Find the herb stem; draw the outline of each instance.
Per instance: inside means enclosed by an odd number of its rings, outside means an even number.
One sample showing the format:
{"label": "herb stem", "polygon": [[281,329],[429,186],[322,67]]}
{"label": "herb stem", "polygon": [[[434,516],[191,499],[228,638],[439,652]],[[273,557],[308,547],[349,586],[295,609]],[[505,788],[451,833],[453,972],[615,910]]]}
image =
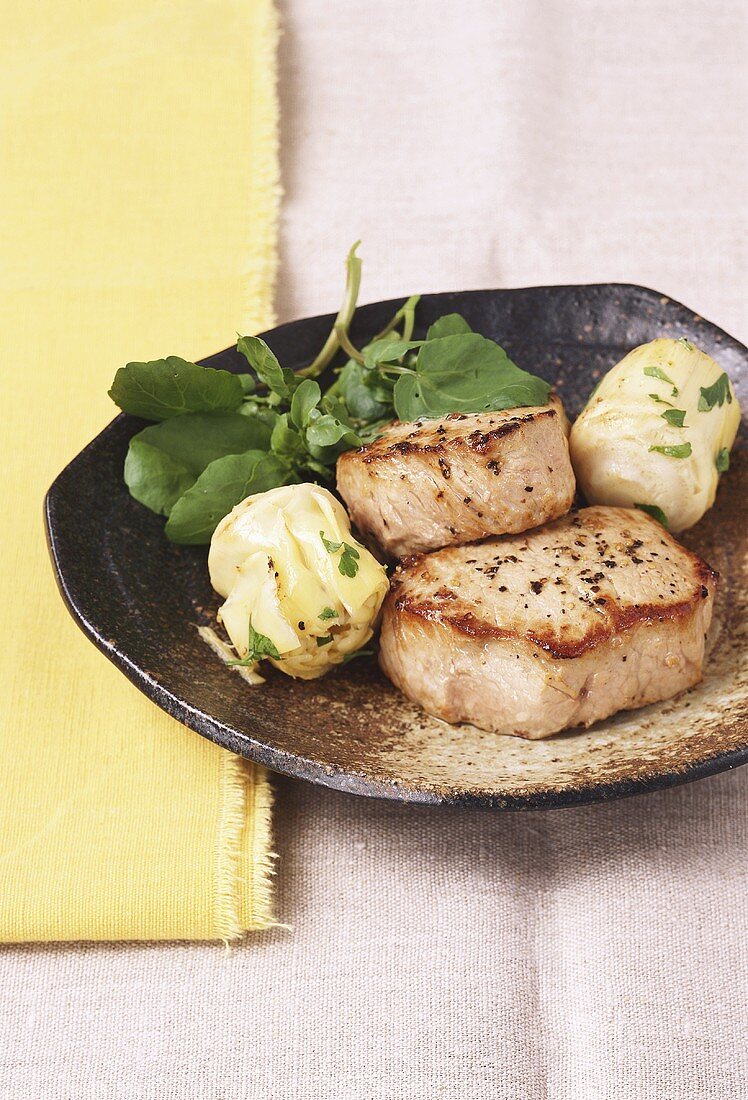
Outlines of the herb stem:
{"label": "herb stem", "polygon": [[314,378],[319,376],[330,363],[340,346],[340,332],[346,333],[353,317],[360,288],[362,261],[355,253],[361,241],[357,241],[351,248],[346,259],[346,285],[343,303],[336,317],[332,328],[323,347],[310,365],[296,372],[297,376],[304,378]]}
{"label": "herb stem", "polygon": [[305,468],[313,472],[322,477],[330,483],[333,479],[333,469],[311,458],[304,460],[303,464]]}
{"label": "herb stem", "polygon": [[383,374],[393,373],[398,375],[411,374],[417,374],[415,370],[406,367],[388,363],[387,364],[379,363],[376,368],[377,372]]}
{"label": "herb stem", "polygon": [[420,299],[420,295],[412,295],[406,302],[401,309],[404,322],[402,338],[404,342],[410,341],[412,336],[415,320],[415,309]]}
{"label": "herb stem", "polygon": [[415,310],[416,306],[420,299],[421,295],[412,295],[396,312],[388,324],[372,339],[372,343],[382,339],[393,331],[401,320],[405,321],[404,329],[402,339],[405,341],[409,341],[413,330]]}
{"label": "herb stem", "polygon": [[364,357],[353,344],[348,336],[347,332],[343,325],[336,324],[335,331],[339,345],[349,357],[361,365],[364,365]]}

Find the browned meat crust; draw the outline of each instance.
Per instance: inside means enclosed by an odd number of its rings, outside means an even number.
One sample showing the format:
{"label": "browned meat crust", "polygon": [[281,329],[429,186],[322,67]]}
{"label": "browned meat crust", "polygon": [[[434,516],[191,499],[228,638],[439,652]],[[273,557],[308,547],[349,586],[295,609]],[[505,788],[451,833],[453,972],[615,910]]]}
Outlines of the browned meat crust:
{"label": "browned meat crust", "polygon": [[413,423],[392,422],[376,441],[356,451],[345,452],[337,462],[337,487],[362,535],[373,538],[388,555],[399,556],[480,539],[489,535],[523,531],[564,514],[570,508],[576,487],[568,453],[568,423],[557,397],[548,406],[471,415],[453,414],[444,418]]}
{"label": "browned meat crust", "polygon": [[522,536],[497,539],[409,559],[397,569],[385,606],[380,656],[383,669],[404,692],[434,714],[449,721],[470,721],[483,728],[540,738],[574,724],[587,724],[616,712],[668,697],[700,680],[705,636],[711,617],[717,574],[701,559],[676,543],[650,516],[631,510],[598,507],[584,510]]}

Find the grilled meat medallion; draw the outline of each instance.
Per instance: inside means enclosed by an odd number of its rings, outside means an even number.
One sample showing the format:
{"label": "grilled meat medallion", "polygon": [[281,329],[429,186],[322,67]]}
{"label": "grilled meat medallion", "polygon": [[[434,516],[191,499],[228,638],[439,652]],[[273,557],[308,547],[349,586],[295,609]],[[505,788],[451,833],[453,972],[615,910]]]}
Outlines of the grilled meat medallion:
{"label": "grilled meat medallion", "polygon": [[389,424],[377,440],[360,449],[343,453],[337,461],[337,488],[347,506],[352,519],[364,536],[372,537],[387,554],[397,557],[477,540],[490,535],[524,531],[565,514],[571,506],[576,487],[567,444],[568,424],[560,400],[554,396],[548,405],[468,415],[453,413],[441,419]]}
{"label": "grilled meat medallion", "polygon": [[483,729],[537,740],[574,725],[587,726],[622,709],[632,709],[672,696],[700,681],[705,639],[711,619],[717,576],[704,561],[678,544],[654,519],[636,510],[592,506],[532,532],[418,556],[398,566],[384,608],[379,663],[393,683],[428,712],[449,722],[469,722]]}

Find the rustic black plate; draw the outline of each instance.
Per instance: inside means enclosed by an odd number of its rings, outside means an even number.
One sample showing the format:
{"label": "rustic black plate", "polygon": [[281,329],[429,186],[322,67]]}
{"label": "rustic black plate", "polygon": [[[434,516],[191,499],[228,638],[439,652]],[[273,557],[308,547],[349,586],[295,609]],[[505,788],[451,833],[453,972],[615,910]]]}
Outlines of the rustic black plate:
{"label": "rustic black plate", "polygon": [[[77,622],[93,641],[154,703],[205,737],[276,770],[353,793],[423,802],[482,804],[511,809],[566,805],[623,796],[697,778],[748,760],[748,696],[746,662],[746,511],[748,472],[744,431],[715,507],[685,540],[723,574],[704,683],[682,697],[541,742],[528,742],[434,720],[405,700],[384,678],[373,659],[356,662],[315,682],[294,681],[276,672],[262,687],[251,688],[219,661],[200,639],[194,625],[208,621],[218,604],[208,581],[205,549],[174,547],[163,536],[163,522],[129,497],[121,476],[128,441],[143,423],[120,415],[58,476],[45,501],[49,546],[63,597]],[[460,311],[475,329],[500,341],[518,364],[553,381],[572,417],[579,411],[597,378],[634,346],[660,335],[691,337],[729,372],[744,406],[748,409],[748,350],[712,324],[661,294],[635,286],[604,284],[426,295],[419,304],[417,334],[442,313]],[[288,323],[264,335],[284,365],[296,368],[311,360],[329,330],[330,315]],[[359,308],[353,336],[359,341],[382,328],[398,303],[384,301]],[[239,371],[243,363],[232,348],[206,360],[211,365]]]}

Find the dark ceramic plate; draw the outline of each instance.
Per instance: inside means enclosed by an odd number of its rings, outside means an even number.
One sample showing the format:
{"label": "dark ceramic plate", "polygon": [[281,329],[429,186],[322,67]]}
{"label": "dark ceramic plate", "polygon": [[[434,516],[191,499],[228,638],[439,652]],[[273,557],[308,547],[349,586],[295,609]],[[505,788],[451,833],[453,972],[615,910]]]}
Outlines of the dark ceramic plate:
{"label": "dark ceramic plate", "polygon": [[[358,661],[315,682],[296,681],[275,672],[262,687],[250,688],[202,643],[194,625],[210,621],[218,603],[209,585],[205,549],[174,547],[163,536],[163,521],[130,499],[121,476],[128,441],[143,423],[120,415],[58,476],[46,499],[48,539],[62,594],[75,619],[92,640],[154,703],[207,738],[276,770],[353,793],[429,803],[483,804],[510,809],[568,805],[623,796],[693,779],[736,766],[748,759],[748,671],[746,667],[746,515],[748,468],[744,430],[715,507],[684,539],[723,574],[704,682],[681,697],[540,742],[495,736],[468,726],[451,727],[422,713],[391,686],[372,659]],[[426,295],[417,310],[420,330],[444,312],[460,311],[475,329],[500,341],[518,364],[547,378],[557,387],[571,416],[577,415],[597,378],[634,346],[660,335],[691,337],[729,372],[744,407],[748,409],[748,350],[712,324],[661,294],[635,286],[604,284]],[[331,315],[288,323],[264,335],[285,366],[301,367],[316,353],[331,325]],[[385,302],[359,308],[353,335],[359,342],[382,328],[399,303]],[[206,361],[236,371],[243,363],[232,348]]]}

